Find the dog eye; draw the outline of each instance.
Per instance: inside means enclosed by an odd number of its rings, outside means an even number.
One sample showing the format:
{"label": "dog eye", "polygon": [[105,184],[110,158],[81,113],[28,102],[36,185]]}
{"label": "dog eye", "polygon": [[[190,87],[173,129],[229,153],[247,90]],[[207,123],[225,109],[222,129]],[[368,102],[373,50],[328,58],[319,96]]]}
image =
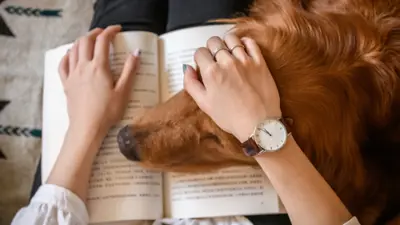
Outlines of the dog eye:
{"label": "dog eye", "polygon": [[218,144],[218,145],[222,145],[221,140],[220,141],[219,137],[212,133],[206,133],[202,135],[200,139],[200,141],[204,141],[207,140],[212,141]]}

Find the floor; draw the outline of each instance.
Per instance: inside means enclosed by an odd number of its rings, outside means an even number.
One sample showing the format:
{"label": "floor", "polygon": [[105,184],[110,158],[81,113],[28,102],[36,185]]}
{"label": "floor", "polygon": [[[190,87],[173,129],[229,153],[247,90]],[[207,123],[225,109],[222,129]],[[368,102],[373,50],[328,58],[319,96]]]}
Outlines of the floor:
{"label": "floor", "polygon": [[41,149],[41,112],[44,54],[46,50],[72,41],[77,37],[85,33],[88,29],[92,13],[92,0],[0,0],[0,224],[10,224],[12,218],[19,208],[27,204],[34,173]]}

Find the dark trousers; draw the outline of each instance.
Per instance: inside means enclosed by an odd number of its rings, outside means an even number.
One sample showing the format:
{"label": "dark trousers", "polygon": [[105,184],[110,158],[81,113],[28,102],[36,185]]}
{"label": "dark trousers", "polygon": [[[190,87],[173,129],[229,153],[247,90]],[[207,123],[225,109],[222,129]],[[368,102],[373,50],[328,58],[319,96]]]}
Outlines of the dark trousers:
{"label": "dark trousers", "polygon": [[[118,24],[122,25],[123,31],[131,31],[136,30],[143,31],[147,31],[159,34],[183,28],[209,24],[210,20],[221,18],[229,18],[247,14],[247,9],[253,0],[97,0],[94,6],[94,15],[92,20],[90,30],[97,27],[104,28],[110,25]],[[256,225],[291,225],[287,215],[261,215],[259,216],[246,216]],[[34,185],[32,189],[31,196],[35,193],[41,184],[41,179],[40,162],[35,177]]]}

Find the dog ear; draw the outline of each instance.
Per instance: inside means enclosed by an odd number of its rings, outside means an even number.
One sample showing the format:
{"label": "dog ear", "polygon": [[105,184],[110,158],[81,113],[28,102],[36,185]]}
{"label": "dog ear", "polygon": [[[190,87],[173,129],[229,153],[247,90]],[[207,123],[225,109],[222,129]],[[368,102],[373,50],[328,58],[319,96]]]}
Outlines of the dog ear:
{"label": "dog ear", "polygon": [[382,57],[382,62],[391,67],[398,72],[400,71],[400,19],[391,17],[393,18],[391,18],[385,19],[385,20],[381,22],[380,28],[379,28],[383,38],[384,43],[384,47]]}
{"label": "dog ear", "polygon": [[387,17],[389,18],[382,19],[379,23],[379,31],[381,35],[383,43],[383,47],[381,55],[381,62],[387,67],[386,76],[387,82],[385,82],[385,88],[388,95],[392,97],[392,104],[395,108],[391,109],[396,111],[395,114],[400,115],[400,89],[399,85],[400,79],[400,19],[393,17]]}
{"label": "dog ear", "polygon": [[400,34],[400,19],[392,17],[385,20],[380,28],[383,37],[384,43],[384,47],[382,53],[382,62],[390,68],[393,72],[395,76],[394,78],[396,81],[396,88],[393,94],[392,113],[392,118],[391,125],[392,129],[389,138],[394,141],[398,143],[400,142],[400,84]]}

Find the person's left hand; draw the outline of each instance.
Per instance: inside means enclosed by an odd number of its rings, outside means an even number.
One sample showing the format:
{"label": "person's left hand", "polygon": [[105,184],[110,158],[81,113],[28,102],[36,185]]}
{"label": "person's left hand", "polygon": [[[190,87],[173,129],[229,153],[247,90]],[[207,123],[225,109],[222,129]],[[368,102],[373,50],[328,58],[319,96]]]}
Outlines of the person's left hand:
{"label": "person's left hand", "polygon": [[117,82],[114,84],[109,62],[109,50],[111,42],[114,37],[121,29],[119,25],[101,29],[97,28],[91,31],[86,35],[77,40],[70,51],[63,57],[59,67],[59,71],[61,79],[67,99],[68,113],[70,121],[70,128],[74,127],[83,132],[86,132],[95,130],[104,133],[113,125],[119,121],[123,115],[133,84],[133,78],[138,66],[138,57],[141,51],[137,50],[128,56],[121,75]]}
{"label": "person's left hand", "polygon": [[[225,40],[215,36],[210,38],[207,43],[207,48],[199,48],[195,53],[194,59],[200,71],[201,81],[193,67],[187,66],[185,73],[185,89],[193,98],[201,109],[223,130],[233,135],[242,143],[248,139],[258,124],[267,119],[281,118],[282,114],[280,106],[280,96],[275,82],[258,45],[253,39],[247,38],[240,39],[232,33],[225,36]],[[211,53],[216,50],[219,50],[215,53]]]}

